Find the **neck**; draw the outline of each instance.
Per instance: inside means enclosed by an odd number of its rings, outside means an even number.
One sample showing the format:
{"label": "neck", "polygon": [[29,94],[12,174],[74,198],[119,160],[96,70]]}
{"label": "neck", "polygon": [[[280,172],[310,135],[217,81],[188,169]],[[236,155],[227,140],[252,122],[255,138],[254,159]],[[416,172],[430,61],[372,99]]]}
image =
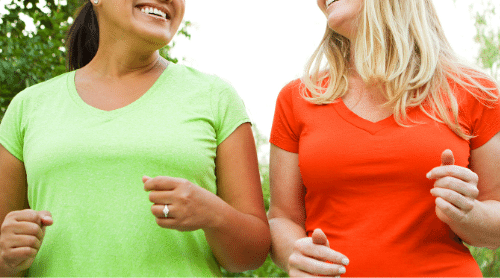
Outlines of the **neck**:
{"label": "neck", "polygon": [[348,66],[349,67],[348,72],[349,86],[349,90],[347,94],[357,99],[362,99],[369,98],[370,102],[379,105],[385,104],[387,100],[383,92],[383,88],[374,84],[369,84],[364,81],[362,76],[359,73],[356,67],[355,62],[355,55],[353,46],[351,44],[350,60]]}
{"label": "neck", "polygon": [[100,44],[96,55],[86,67],[102,77],[115,78],[119,79],[128,75],[143,74],[155,69],[159,66],[164,68],[165,64],[162,57],[159,55],[159,51],[147,52],[134,51],[125,45],[121,45],[108,46]]}
{"label": "neck", "polygon": [[103,77],[118,79],[132,75],[147,73],[154,69],[157,69],[159,62],[163,62],[162,66],[166,64],[161,57],[158,50],[161,46],[152,43],[136,36],[133,36],[123,30],[117,30],[111,31],[106,28],[109,24],[102,24],[99,35],[99,47],[95,56],[88,65],[89,69]]}

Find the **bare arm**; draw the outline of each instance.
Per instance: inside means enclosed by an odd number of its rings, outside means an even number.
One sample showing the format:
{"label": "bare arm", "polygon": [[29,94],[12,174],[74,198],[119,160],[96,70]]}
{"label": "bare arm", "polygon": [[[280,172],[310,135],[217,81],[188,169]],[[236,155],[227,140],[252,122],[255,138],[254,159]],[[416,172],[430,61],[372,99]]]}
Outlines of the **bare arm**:
{"label": "bare arm", "polygon": [[477,200],[477,207],[476,207],[478,218],[476,224],[481,228],[470,231],[470,238],[466,241],[472,245],[480,247],[487,247],[491,249],[495,249],[500,247],[500,133],[498,133],[484,145],[472,151],[470,159],[470,169],[478,175],[478,186],[479,194]]}
{"label": "bare arm", "polygon": [[[482,146],[471,151],[470,162],[470,170],[456,166],[443,166],[435,168],[430,172],[432,178],[437,179],[433,193],[436,198],[436,213],[441,220],[449,225],[452,230],[463,240],[470,245],[495,249],[500,247],[500,132]],[[477,184],[477,189],[473,188]]]}
{"label": "bare arm", "polygon": [[[310,238],[306,237],[305,222],[306,217],[304,199],[305,189],[303,185],[298,164],[298,154],[285,151],[271,144],[270,165],[271,204],[268,216],[271,230],[272,242],[272,248],[271,255],[274,262],[282,269],[288,272],[290,276],[326,275],[331,276],[343,274],[347,271],[344,266],[348,264],[348,259],[343,255],[330,249],[326,236],[320,229],[316,229]],[[331,264],[325,261],[333,262]]]}
{"label": "bare arm", "polygon": [[[201,229],[205,232],[206,239],[219,263],[228,271],[237,272],[258,268],[266,259],[270,246],[270,233],[264,207],[255,146],[251,129],[249,124],[244,124],[239,127],[223,142],[217,148],[216,169],[218,196],[184,179],[161,176],[153,178],[144,177],[145,190],[150,191],[149,198],[153,203],[152,212],[156,217],[157,224],[164,228],[186,231]],[[164,217],[163,209],[166,203],[169,209],[168,217]]]}
{"label": "bare arm", "polygon": [[2,223],[8,213],[15,210],[21,210],[29,207],[27,199],[27,187],[26,174],[23,162],[20,161],[9,152],[0,144],[0,219]]}
{"label": "bare arm", "polygon": [[293,244],[298,240],[307,236],[305,230],[305,213],[304,198],[305,190],[302,183],[298,162],[298,154],[285,151],[275,145],[271,145],[270,156],[270,180],[271,202],[268,216],[271,230],[272,242],[271,256],[276,265],[282,269],[288,272],[288,260],[293,251]]}
{"label": "bare arm", "polygon": [[219,202],[220,209],[216,211],[221,213],[220,227],[205,229],[206,238],[220,264],[229,271],[239,272],[260,267],[266,259],[270,246],[270,234],[264,206],[255,143],[250,125],[246,123],[237,128],[231,135],[218,146],[216,160],[216,171],[218,191],[218,196],[226,202]]}
{"label": "bare arm", "polygon": [[[26,174],[24,164],[10,153],[0,144],[0,219],[0,223],[3,223],[7,214],[11,212],[28,208],[27,195],[27,187]],[[22,276],[23,273],[12,273],[7,265],[6,265],[2,255],[0,262],[0,276]]]}

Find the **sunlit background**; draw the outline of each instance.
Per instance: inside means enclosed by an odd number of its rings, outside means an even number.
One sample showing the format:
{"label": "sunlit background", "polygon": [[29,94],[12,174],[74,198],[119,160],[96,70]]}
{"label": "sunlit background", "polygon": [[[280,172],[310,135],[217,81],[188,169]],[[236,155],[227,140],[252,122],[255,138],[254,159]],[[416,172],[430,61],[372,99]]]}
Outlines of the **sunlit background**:
{"label": "sunlit background", "polygon": [[[231,82],[243,99],[254,123],[264,135],[269,136],[276,97],[283,86],[290,81],[301,76],[304,65],[321,40],[326,26],[326,19],[317,6],[315,0],[268,0],[246,1],[224,0],[207,1],[197,0],[186,0],[186,13],[185,18],[193,23],[191,30],[192,40],[179,39],[173,51],[175,57],[185,57],[183,63],[204,71],[215,73]],[[471,62],[475,62],[478,54],[478,46],[473,42],[475,32],[473,14],[469,6],[474,1],[476,6],[481,1],[458,0],[434,0],[443,26],[451,44],[459,54]]]}
{"label": "sunlit background", "polygon": [[[217,74],[231,83],[237,90],[244,101],[252,120],[263,135],[268,136],[270,132],[276,97],[282,87],[291,80],[300,77],[305,63],[318,44],[325,30],[326,20],[324,16],[319,10],[314,0],[256,0],[252,1],[218,0],[209,1],[199,0],[186,0],[186,10],[185,19],[192,22],[189,32],[192,36],[190,41],[180,35],[176,40],[176,44],[172,52],[173,56],[184,58],[182,63],[206,72]],[[473,2],[475,8],[480,8],[481,1],[455,0],[434,0],[445,31],[451,43],[457,52],[466,59],[474,63],[478,55],[478,47],[474,41],[475,30],[473,16],[470,6]],[[0,13],[5,12],[4,6],[10,0],[0,0]],[[21,18],[27,22],[28,30],[33,27],[27,16]]]}

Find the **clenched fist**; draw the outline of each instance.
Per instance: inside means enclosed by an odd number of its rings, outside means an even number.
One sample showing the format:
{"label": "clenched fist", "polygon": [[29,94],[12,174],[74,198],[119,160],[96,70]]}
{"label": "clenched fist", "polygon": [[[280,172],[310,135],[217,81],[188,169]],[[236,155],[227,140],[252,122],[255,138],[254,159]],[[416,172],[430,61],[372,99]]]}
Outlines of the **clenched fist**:
{"label": "clenched fist", "polygon": [[10,274],[15,275],[28,269],[33,262],[42,244],[45,232],[45,227],[53,224],[53,220],[49,211],[36,211],[29,209],[19,211],[13,211],[7,214],[1,227],[0,240],[0,258],[2,262],[8,269],[6,269]]}

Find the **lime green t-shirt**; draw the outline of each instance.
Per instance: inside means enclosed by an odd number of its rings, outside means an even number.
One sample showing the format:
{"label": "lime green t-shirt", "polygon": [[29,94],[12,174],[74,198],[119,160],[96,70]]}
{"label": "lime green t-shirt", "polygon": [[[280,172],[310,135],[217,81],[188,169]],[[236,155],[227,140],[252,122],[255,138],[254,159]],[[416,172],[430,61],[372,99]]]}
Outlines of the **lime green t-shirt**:
{"label": "lime green t-shirt", "polygon": [[29,276],[221,276],[220,269],[207,243],[202,230],[187,233],[158,227],[150,210],[152,204],[148,201],[148,193],[143,190],[142,176],[168,176],[184,178],[216,194],[215,158],[217,146],[241,124],[249,121],[243,103],[232,87],[216,76],[205,74],[181,65],[170,64],[151,88],[140,99],[125,107],[111,111],[103,111],[88,105],[77,94],[74,81],[75,72],[70,72],[29,88],[18,94],[11,103],[0,126],[0,144],[25,164],[28,183],[28,198],[31,209],[51,211],[55,223],[47,229],[43,244],[29,272]]}

